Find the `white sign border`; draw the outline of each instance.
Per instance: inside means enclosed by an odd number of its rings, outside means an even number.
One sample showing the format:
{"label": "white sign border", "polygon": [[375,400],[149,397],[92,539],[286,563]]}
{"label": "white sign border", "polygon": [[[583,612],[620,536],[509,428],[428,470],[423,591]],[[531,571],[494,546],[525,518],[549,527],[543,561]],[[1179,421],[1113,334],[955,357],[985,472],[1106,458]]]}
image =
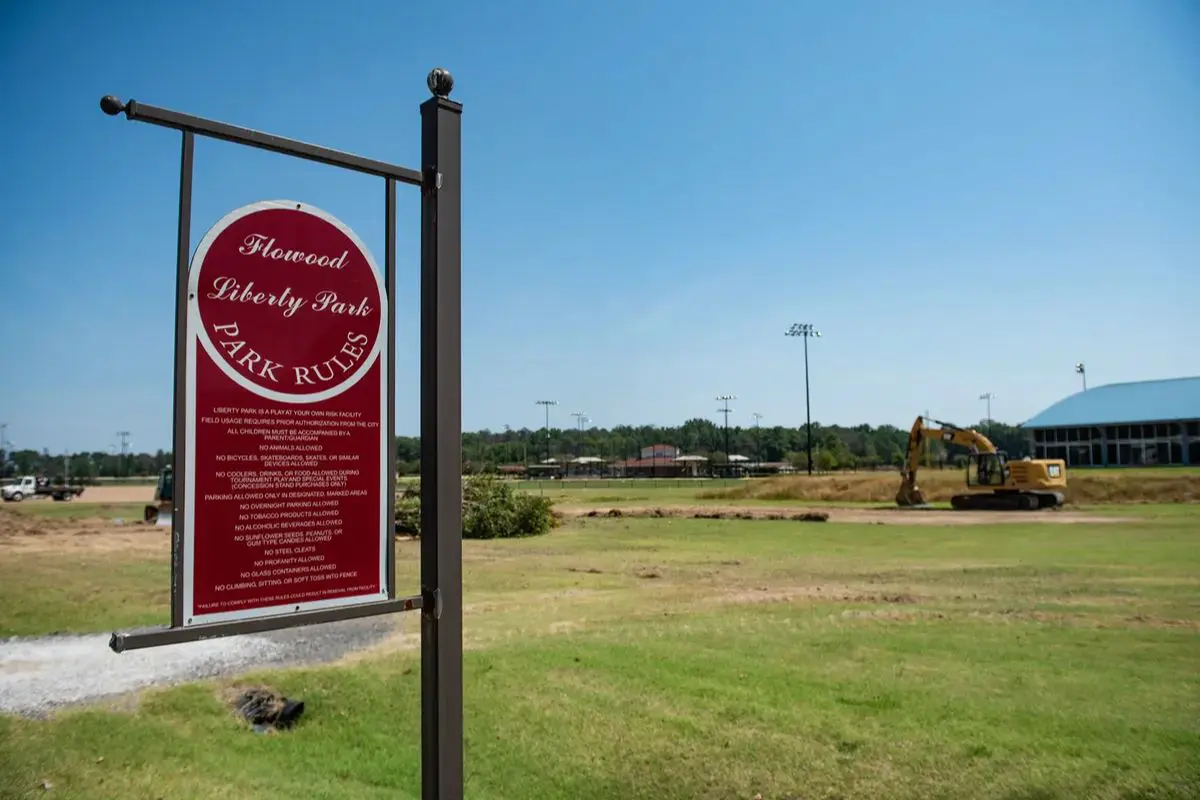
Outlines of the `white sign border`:
{"label": "white sign border", "polygon": [[[389,481],[388,468],[391,433],[388,429],[388,382],[386,365],[391,353],[392,342],[386,341],[387,321],[391,299],[387,297],[380,270],[369,249],[350,228],[329,213],[308,204],[287,200],[269,200],[247,204],[228,213],[207,232],[194,253],[189,268],[189,299],[185,333],[186,368],[185,425],[185,482],[182,545],[182,627],[300,614],[317,610],[379,602],[388,599],[387,570],[387,548],[392,544],[394,521],[387,519]],[[375,361],[380,367],[380,442],[379,591],[373,593],[204,614],[194,614],[196,514],[195,472],[196,468],[196,373],[199,345],[203,347],[224,373],[244,389],[264,398],[297,404],[316,402],[336,396],[358,382]],[[204,257],[217,237],[233,222],[251,213],[271,208],[281,208],[318,217],[335,226],[353,242],[367,261],[376,279],[381,303],[380,331],[373,351],[356,373],[339,385],[311,395],[292,395],[271,392],[250,382],[229,367],[212,349],[199,314],[196,290]]]}

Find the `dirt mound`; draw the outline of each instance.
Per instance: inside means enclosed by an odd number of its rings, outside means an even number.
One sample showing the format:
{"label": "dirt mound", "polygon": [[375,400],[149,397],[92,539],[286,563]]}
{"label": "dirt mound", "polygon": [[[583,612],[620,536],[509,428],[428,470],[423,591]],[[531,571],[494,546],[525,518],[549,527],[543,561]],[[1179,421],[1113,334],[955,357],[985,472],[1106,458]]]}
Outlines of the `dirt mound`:
{"label": "dirt mound", "polygon": [[672,517],[676,518],[687,517],[698,519],[740,519],[744,520],[763,519],[803,521],[808,522],[826,522],[829,518],[829,513],[822,511],[809,509],[805,510],[758,510],[757,515],[754,509],[736,508],[729,509],[711,508],[693,508],[673,506],[646,508],[612,508],[605,512],[597,509],[569,508],[559,516],[575,516],[617,518],[628,516],[658,518]]}
{"label": "dirt mound", "polygon": [[51,525],[45,520],[32,516],[24,515],[0,506],[0,544],[6,540],[21,537],[34,537],[46,535],[49,531]]}
{"label": "dirt mound", "polygon": [[619,509],[600,509],[584,507],[559,506],[557,510],[565,517],[584,518],[618,518],[623,517],[801,521],[909,525],[965,525],[1031,523],[1108,523],[1129,522],[1129,519],[1106,515],[1102,516],[1060,509],[1054,510],[1014,512],[958,511],[931,509],[904,509],[883,505],[873,508],[852,508],[697,506],[623,507]]}
{"label": "dirt mound", "polygon": [[[816,476],[796,476],[750,481],[734,487],[706,491],[699,494],[702,499],[729,500],[755,499],[776,501],[893,503],[900,479],[899,474],[892,472],[850,473]],[[1123,474],[1119,472],[1075,472],[1068,475],[1067,503],[1079,504],[1158,503],[1188,503],[1200,501],[1200,475],[1180,473],[1164,469],[1161,474]],[[922,470],[918,482],[930,502],[947,502],[951,496],[966,491],[963,470]]]}

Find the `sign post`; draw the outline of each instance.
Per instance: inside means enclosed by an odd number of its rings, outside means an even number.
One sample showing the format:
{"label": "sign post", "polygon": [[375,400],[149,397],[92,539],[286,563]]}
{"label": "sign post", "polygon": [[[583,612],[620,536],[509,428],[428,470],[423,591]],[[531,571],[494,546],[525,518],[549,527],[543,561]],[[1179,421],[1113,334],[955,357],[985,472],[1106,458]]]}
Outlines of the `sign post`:
{"label": "sign post", "polygon": [[421,207],[422,252],[421,287],[421,578],[425,607],[422,628],[422,775],[437,775],[438,785],[426,798],[461,796],[463,766],[462,645],[461,280],[461,189],[460,162],[462,105],[448,99],[454,83],[449,73],[431,73],[429,87],[434,96],[422,104],[422,161],[428,171]]}
{"label": "sign post", "polygon": [[[113,633],[110,646],[115,652],[419,609],[422,613],[422,800],[461,800],[463,789],[461,520],[461,104],[448,99],[454,82],[447,70],[434,69],[426,81],[432,97],[421,106],[422,164],[417,170],[107,95],[100,104],[104,113],[182,131],[176,264],[171,621],[169,626]],[[385,255],[382,273],[366,245],[346,225],[322,209],[298,200],[263,200],[232,210],[212,226],[189,259],[195,136],[200,135],[384,178]],[[421,584],[419,593],[399,597],[395,583],[395,383],[396,187],[399,182],[421,188],[421,373],[422,497]]]}

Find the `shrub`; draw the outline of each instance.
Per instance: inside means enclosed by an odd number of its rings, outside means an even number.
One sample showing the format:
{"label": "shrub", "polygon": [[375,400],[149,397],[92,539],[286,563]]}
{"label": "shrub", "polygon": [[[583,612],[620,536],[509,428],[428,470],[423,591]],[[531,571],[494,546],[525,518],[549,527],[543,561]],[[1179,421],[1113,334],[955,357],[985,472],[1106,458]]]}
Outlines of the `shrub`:
{"label": "shrub", "polygon": [[[489,475],[481,475],[463,479],[463,539],[487,539],[525,537],[547,534],[553,526],[552,502],[547,498],[515,490],[512,484]],[[397,498],[396,517],[396,532],[420,536],[420,482],[416,481],[408,485],[402,495]]]}

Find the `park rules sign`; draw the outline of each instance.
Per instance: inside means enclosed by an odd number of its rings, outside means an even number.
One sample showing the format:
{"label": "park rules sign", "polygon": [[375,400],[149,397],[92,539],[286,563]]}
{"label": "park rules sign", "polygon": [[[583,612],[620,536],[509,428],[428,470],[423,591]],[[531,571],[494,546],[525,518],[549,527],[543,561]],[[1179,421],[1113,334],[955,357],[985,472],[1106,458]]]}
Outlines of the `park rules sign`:
{"label": "park rules sign", "polygon": [[393,524],[387,517],[388,466],[386,296],[381,274],[366,247],[348,227],[324,211],[293,201],[264,201],[235,209],[219,221],[202,239],[190,265],[186,338],[186,483],[182,541],[183,623],[191,626],[387,600],[387,555]]}

